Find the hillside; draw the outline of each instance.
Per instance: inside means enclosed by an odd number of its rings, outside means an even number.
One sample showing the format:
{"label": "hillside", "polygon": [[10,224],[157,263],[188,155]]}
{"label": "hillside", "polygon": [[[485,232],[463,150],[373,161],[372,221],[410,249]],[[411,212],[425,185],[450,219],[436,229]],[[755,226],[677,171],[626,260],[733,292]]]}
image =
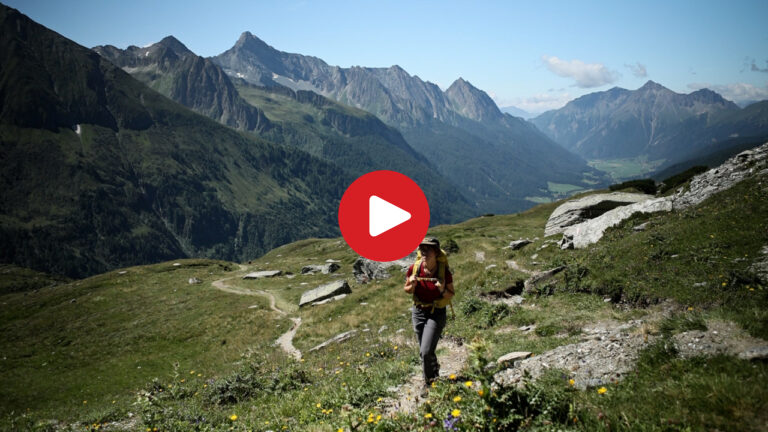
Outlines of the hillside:
{"label": "hillside", "polygon": [[15,10],[0,5],[0,190],[0,262],[78,278],[125,266],[183,257],[211,257],[243,261],[296,239],[338,234],[335,214],[341,194],[353,178],[331,164],[300,151],[270,143],[219,124],[165,98],[93,52],[37,24]]}
{"label": "hillside", "polygon": [[[456,280],[455,319],[450,319],[438,351],[446,376],[429,391],[428,403],[416,394],[419,362],[408,314],[410,298],[402,292],[402,277],[397,267],[388,269],[390,276],[360,284],[353,278],[356,256],[341,239],[309,239],[282,246],[246,264],[193,260],[130,268],[31,292],[3,294],[0,345],[8,373],[1,402],[5,428],[18,429],[44,424],[76,428],[200,430],[419,430],[448,421],[456,430],[536,430],[548,427],[573,430],[664,430],[675,429],[764,430],[768,422],[763,405],[768,398],[768,366],[763,360],[768,349],[768,282],[764,267],[768,258],[768,174],[761,164],[747,179],[686,210],[638,215],[607,231],[599,242],[580,250],[560,250],[555,237],[543,237],[545,222],[559,203],[542,204],[522,213],[478,218],[429,230],[445,244],[453,239],[459,249],[449,256]],[[304,291],[338,279],[347,280],[352,292],[340,300],[298,309],[298,300]],[[514,365],[488,365],[511,351],[531,351],[535,356]],[[329,274],[301,274],[304,266],[325,264],[327,259],[339,260],[340,270]],[[520,386],[491,384],[511,378],[523,367],[539,379]],[[556,365],[578,358],[590,367],[535,369],[542,361]],[[241,276],[258,270],[282,270],[282,276],[245,281]],[[273,344],[280,336],[301,353],[298,361]],[[312,350],[322,342],[348,331],[347,340]],[[533,242],[517,250],[508,248],[510,241],[528,238]],[[548,279],[534,273],[561,267],[562,271]],[[735,356],[763,348],[762,357]],[[614,371],[607,379],[596,371]]]}

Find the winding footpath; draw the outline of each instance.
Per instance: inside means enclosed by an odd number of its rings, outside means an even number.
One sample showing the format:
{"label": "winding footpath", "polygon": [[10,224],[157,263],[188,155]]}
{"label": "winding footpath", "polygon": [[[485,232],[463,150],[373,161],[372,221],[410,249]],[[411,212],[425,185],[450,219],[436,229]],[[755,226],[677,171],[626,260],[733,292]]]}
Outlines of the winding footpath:
{"label": "winding footpath", "polygon": [[[286,317],[287,313],[277,308],[274,295],[268,292],[260,290],[254,291],[229,285],[226,282],[240,276],[233,276],[212,282],[213,287],[221,291],[233,294],[255,296],[261,296],[269,298],[269,306],[271,310],[277,313],[279,317]],[[278,338],[275,343],[277,345],[290,356],[297,360],[301,359],[302,355],[300,351],[294,347],[292,341],[301,323],[301,318],[297,317],[288,317],[294,323],[289,330]],[[240,270],[246,270],[246,266],[240,265]]]}

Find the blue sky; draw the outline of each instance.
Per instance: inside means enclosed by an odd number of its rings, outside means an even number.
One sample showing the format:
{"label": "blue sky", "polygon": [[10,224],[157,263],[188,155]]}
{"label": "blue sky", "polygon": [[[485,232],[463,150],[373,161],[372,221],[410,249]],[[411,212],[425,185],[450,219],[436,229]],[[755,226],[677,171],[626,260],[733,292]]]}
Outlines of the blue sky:
{"label": "blue sky", "polygon": [[87,47],[109,44],[122,48],[132,45],[145,46],[172,34],[200,56],[217,55],[233,45],[241,33],[247,30],[279,50],[318,57],[333,65],[383,67],[397,64],[413,75],[447,88],[459,76],[488,93],[500,107],[514,105],[535,113],[559,107],[575,97],[617,86],[634,90],[650,79],[683,94],[706,86],[737,102],[768,98],[768,1],[549,1],[386,1],[382,0],[332,1],[144,1],[91,0],[75,1],[47,0],[0,0],[42,24]]}

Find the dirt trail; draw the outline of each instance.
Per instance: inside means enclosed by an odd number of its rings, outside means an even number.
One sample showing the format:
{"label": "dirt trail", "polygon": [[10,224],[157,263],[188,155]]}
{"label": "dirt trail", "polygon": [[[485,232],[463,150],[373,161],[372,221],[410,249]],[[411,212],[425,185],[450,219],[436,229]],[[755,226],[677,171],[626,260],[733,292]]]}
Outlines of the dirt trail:
{"label": "dirt trail", "polygon": [[[224,292],[240,295],[259,296],[264,296],[269,298],[270,304],[270,309],[275,312],[281,317],[287,316],[286,312],[276,307],[276,300],[273,294],[262,290],[254,291],[229,285],[225,282],[240,276],[233,276],[212,282],[212,286]],[[279,347],[290,356],[298,360],[302,357],[301,352],[293,346],[292,341],[296,332],[301,324],[301,318],[297,317],[291,317],[293,324],[289,330],[278,338],[275,343]],[[241,264],[240,269],[244,271],[248,268]]]}
{"label": "dirt trail", "polygon": [[[395,397],[387,398],[383,401],[384,413],[390,416],[401,414],[407,414],[416,412],[418,407],[423,404],[428,396],[422,396],[422,390],[424,386],[424,381],[421,370],[410,376],[405,383],[389,390],[395,393]],[[442,337],[438,345],[438,362],[440,366],[440,379],[444,380],[453,374],[458,375],[467,363],[468,354],[467,347],[460,342]],[[415,341],[415,335],[411,341],[405,343],[411,349],[419,350]]]}

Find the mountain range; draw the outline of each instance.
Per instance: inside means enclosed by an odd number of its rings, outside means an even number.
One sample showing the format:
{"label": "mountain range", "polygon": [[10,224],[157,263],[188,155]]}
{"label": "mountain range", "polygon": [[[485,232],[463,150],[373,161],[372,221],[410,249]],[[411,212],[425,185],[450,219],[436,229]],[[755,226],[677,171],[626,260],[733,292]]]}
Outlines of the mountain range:
{"label": "mountain range", "polygon": [[337,233],[336,211],[343,189],[354,179],[336,166],[301,151],[267,142],[250,134],[241,133],[191,111],[142,84],[103,57],[34,22],[17,11],[0,5],[0,184],[0,261],[57,274],[84,276],[122,266],[182,257],[199,256],[246,260],[291,240]]}
{"label": "mountain range", "polygon": [[245,31],[232,48],[211,59],[229,75],[259,86],[271,87],[284,86],[296,90],[310,90],[339,102],[371,112],[387,124],[398,129],[407,142],[436,166],[439,172],[453,181],[461,194],[467,197],[480,209],[487,212],[508,212],[530,207],[532,196],[550,199],[558,194],[551,189],[553,183],[573,185],[573,189],[583,189],[606,180],[600,172],[589,167],[584,160],[564,150],[529,123],[501,112],[487,94],[459,77],[445,92],[436,85],[409,74],[399,66],[379,68],[331,66],[316,57],[281,52]]}
{"label": "mountain range", "polygon": [[[196,55],[175,38],[170,35],[157,43],[143,48],[132,46],[124,50],[111,46],[96,46],[94,50],[133,76],[169,98],[224,124],[254,133],[272,142],[292,146],[333,163],[352,177],[357,177],[371,171],[383,169],[398,171],[411,177],[422,187],[431,203],[432,223],[447,223],[466,219],[478,211],[464,196],[455,192],[456,187],[436,170],[424,156],[414,150],[395,129],[386,125],[370,113],[343,105],[309,91],[294,91],[282,86],[265,88],[252,85],[241,79],[228,77],[219,66],[209,60]],[[228,120],[245,119],[234,124]]]}
{"label": "mountain range", "polygon": [[709,89],[703,89],[687,94],[676,93],[653,81],[648,81],[645,85],[634,91],[616,87],[603,92],[592,93],[573,100],[560,109],[546,112],[531,120],[539,129],[564,147],[589,160],[602,159],[617,159],[643,157],[648,160],[661,161],[666,166],[682,161],[713,143],[720,142],[739,136],[768,136],[768,117],[764,102],[752,105],[743,109]]}

